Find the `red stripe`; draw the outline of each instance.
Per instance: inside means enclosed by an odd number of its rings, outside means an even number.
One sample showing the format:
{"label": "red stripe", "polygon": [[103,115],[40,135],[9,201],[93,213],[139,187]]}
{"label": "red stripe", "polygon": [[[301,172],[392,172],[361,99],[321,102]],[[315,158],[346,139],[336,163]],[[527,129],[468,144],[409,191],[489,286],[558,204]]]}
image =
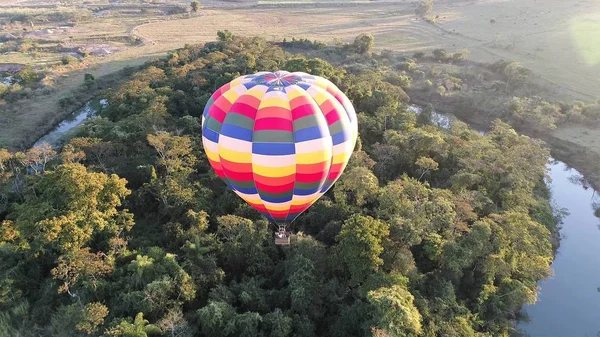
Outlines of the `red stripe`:
{"label": "red stripe", "polygon": [[240,114],[252,119],[256,118],[257,109],[254,107],[245,103],[241,102],[238,100],[233,104],[229,110],[230,112]]}
{"label": "red stripe", "polygon": [[318,172],[320,173],[304,174],[296,174],[296,181],[304,183],[312,183],[321,181],[325,179],[327,175],[327,172]]}
{"label": "red stripe", "polygon": [[317,173],[325,171],[328,171],[328,166],[329,168],[330,161],[323,161],[323,162],[312,164],[297,164],[296,167],[296,172],[300,174],[306,174]]}
{"label": "red stripe", "polygon": [[251,173],[252,171],[252,163],[241,163],[229,161],[223,158],[220,158],[221,165],[225,168],[229,170],[241,173]]}
{"label": "red stripe", "polygon": [[221,123],[223,123],[224,120],[226,115],[225,111],[223,111],[220,107],[215,104],[214,104],[209,108],[208,115],[217,120]]}
{"label": "red stripe", "polygon": [[224,166],[223,170],[226,175],[230,180],[238,182],[243,182],[252,181],[253,177],[253,176],[252,172],[237,172],[226,169],[228,168]]}
{"label": "red stripe", "polygon": [[302,95],[295,98],[290,101],[290,108],[293,109],[305,105],[309,105],[309,106],[314,102],[310,97],[306,95]]}
{"label": "red stripe", "polygon": [[261,183],[262,182],[255,181],[255,185],[258,190],[263,192],[272,193],[280,193],[292,191],[294,187],[294,182],[289,183],[280,185],[269,185]]}
{"label": "red stripe", "polygon": [[265,212],[266,214],[267,210],[265,206],[263,205],[265,204],[258,204],[250,203],[248,202],[249,205],[255,209],[260,212]]}
{"label": "red stripe", "polygon": [[268,213],[271,214],[272,217],[277,218],[285,218],[289,212],[288,210],[281,211],[269,210],[268,209]]}
{"label": "red stripe", "polygon": [[[331,125],[338,121],[339,121],[339,115],[337,110],[335,108],[325,115],[328,125]],[[324,109],[323,111],[325,111]]]}
{"label": "red stripe", "polygon": [[236,101],[237,102],[242,103],[254,108],[254,109],[258,109],[259,106],[261,101],[257,98],[251,95],[245,94],[241,95]]}
{"label": "red stripe", "polygon": [[290,208],[289,212],[290,214],[297,213],[301,213],[308,209],[311,205],[311,203],[306,203],[308,204],[300,205],[292,205]]}
{"label": "red stripe", "polygon": [[254,174],[254,180],[256,184],[261,184],[267,186],[275,186],[286,185],[294,182],[295,178],[295,174],[289,175],[290,176],[278,177],[268,177],[262,176],[258,174]]}
{"label": "red stripe", "polygon": [[264,107],[259,109],[256,116],[256,119],[267,118],[272,117],[276,118],[280,118],[291,119],[291,115],[290,110],[284,107],[275,106],[272,106],[268,107]]}
{"label": "red stripe", "polygon": [[292,109],[291,111],[292,115],[292,119],[295,120],[308,116],[314,115],[317,113],[321,113],[317,110],[313,108],[315,107],[309,104],[304,104],[306,105],[301,105]]}
{"label": "red stripe", "polygon": [[264,118],[256,119],[254,129],[254,131],[272,130],[277,131],[284,131],[293,132],[293,124],[291,120],[282,118],[274,118],[268,117],[270,118]]}

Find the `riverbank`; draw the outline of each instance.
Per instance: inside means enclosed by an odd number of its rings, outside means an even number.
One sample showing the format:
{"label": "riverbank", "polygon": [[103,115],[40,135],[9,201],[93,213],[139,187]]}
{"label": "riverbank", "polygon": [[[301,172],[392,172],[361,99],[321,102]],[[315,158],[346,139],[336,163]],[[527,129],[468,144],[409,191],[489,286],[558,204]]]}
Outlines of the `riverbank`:
{"label": "riverbank", "polygon": [[[559,138],[547,133],[541,133],[527,128],[516,126],[512,126],[516,131],[530,137],[539,139],[545,142],[553,157],[582,173],[590,186],[596,190],[600,190],[600,154],[581,145]],[[489,130],[492,120],[485,118],[486,112],[482,110],[478,110],[473,108],[467,111],[459,107],[460,102],[442,101],[438,99],[433,99],[428,94],[418,90],[409,90],[407,92],[410,98],[412,104],[421,105],[432,104],[435,110],[441,113],[453,115],[464,122],[476,128],[483,130]]]}

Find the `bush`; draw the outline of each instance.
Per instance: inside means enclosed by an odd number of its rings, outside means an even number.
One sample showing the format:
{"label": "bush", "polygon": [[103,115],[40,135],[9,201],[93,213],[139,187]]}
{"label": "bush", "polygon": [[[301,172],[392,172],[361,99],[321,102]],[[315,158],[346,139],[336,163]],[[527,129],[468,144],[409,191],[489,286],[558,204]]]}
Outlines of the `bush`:
{"label": "bush", "polygon": [[435,59],[439,61],[446,61],[448,58],[448,54],[445,49],[437,48],[439,49],[434,49],[432,53]]}
{"label": "bush", "polygon": [[61,61],[63,65],[67,65],[77,63],[78,61],[79,60],[75,57],[71,55],[66,55],[62,57]]}
{"label": "bush", "polygon": [[425,57],[425,53],[423,52],[416,52],[413,54],[413,58],[417,60],[421,60]]}

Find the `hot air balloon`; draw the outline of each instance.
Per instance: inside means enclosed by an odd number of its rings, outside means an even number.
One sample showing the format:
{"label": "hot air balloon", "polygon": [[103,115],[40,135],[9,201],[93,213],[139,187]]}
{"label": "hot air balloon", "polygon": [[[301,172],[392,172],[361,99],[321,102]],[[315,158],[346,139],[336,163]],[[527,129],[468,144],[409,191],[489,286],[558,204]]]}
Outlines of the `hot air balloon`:
{"label": "hot air balloon", "polygon": [[219,88],[209,99],[203,112],[202,123],[202,136],[204,149],[214,172],[241,198],[279,227],[275,240],[275,244],[289,244],[289,225],[332,187],[347,165],[356,143],[358,135],[357,117],[351,102],[335,85],[325,78],[300,72],[277,71],[273,72],[263,72],[239,77]]}

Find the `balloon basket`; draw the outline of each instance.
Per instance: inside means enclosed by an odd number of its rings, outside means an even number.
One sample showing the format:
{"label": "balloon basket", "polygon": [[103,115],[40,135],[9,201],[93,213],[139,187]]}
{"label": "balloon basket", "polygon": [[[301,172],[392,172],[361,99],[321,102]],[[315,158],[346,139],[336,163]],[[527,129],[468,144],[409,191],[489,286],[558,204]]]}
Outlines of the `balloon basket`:
{"label": "balloon basket", "polygon": [[275,240],[275,244],[278,245],[290,245],[290,237],[288,236],[283,238],[276,237]]}
{"label": "balloon basket", "polygon": [[290,245],[290,234],[286,229],[285,225],[279,225],[279,229],[277,233],[275,235],[275,244],[278,245]]}

